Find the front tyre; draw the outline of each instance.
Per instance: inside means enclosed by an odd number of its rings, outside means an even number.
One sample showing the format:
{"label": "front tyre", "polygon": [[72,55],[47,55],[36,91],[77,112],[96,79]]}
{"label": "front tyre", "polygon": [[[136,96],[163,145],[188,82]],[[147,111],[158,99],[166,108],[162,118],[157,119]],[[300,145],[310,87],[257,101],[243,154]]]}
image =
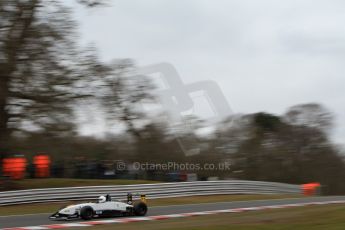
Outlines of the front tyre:
{"label": "front tyre", "polygon": [[134,205],[134,214],[137,216],[145,216],[147,212],[148,209],[146,204],[142,202],[140,202]]}
{"label": "front tyre", "polygon": [[92,207],[88,206],[84,206],[86,207],[82,207],[80,211],[80,217],[84,220],[88,220],[92,219],[93,215],[93,211]]}

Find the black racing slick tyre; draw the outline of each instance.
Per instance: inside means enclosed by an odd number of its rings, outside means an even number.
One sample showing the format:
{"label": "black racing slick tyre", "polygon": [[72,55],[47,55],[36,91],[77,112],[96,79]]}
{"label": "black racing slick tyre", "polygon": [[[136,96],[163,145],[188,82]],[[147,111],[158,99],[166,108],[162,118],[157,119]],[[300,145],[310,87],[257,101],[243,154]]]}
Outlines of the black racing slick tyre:
{"label": "black racing slick tyre", "polygon": [[136,203],[134,206],[134,214],[137,216],[145,216],[147,212],[148,209],[146,204],[142,202],[138,202],[140,203]]}
{"label": "black racing slick tyre", "polygon": [[86,207],[82,207],[80,211],[80,217],[84,220],[88,220],[92,219],[93,215],[93,211],[92,207],[88,206],[84,206]]}

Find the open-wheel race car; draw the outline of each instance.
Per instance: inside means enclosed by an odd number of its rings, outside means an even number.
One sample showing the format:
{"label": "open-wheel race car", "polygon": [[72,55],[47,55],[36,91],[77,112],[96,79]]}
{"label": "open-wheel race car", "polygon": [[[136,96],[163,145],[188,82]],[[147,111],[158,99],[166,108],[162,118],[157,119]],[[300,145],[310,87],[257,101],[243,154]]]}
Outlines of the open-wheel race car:
{"label": "open-wheel race car", "polygon": [[141,194],[139,201],[133,202],[133,195],[139,195],[137,194],[127,193],[127,201],[125,202],[120,201],[111,199],[110,195],[102,196],[99,197],[97,202],[90,202],[71,205],[64,207],[53,214],[49,218],[53,220],[66,220],[70,219],[79,218],[86,220],[89,220],[93,218],[104,217],[129,216],[142,216],[146,215],[148,209],[146,202],[146,196]]}

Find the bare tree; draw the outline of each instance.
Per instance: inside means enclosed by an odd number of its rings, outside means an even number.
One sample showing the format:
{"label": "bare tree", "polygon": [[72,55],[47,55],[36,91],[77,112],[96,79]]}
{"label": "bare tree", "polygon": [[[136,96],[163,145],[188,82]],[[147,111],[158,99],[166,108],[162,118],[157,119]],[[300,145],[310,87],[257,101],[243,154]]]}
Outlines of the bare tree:
{"label": "bare tree", "polygon": [[295,125],[307,126],[309,127],[318,129],[324,132],[325,132],[329,131],[332,127],[333,118],[333,114],[330,112],[323,106],[319,104],[314,103],[310,103],[308,104],[303,104],[294,106],[288,109],[284,116],[285,120],[289,123]]}
{"label": "bare tree", "polygon": [[[148,80],[142,77],[127,78],[128,71],[132,70],[134,66],[130,60],[121,60],[109,65],[101,62],[94,48],[81,49],[75,42],[78,37],[75,32],[76,23],[71,17],[71,11],[63,5],[62,1],[49,0],[45,1],[39,0],[5,0],[0,2],[0,149],[0,153],[3,154],[9,151],[9,141],[12,134],[30,132],[39,132],[54,135],[61,135],[75,131],[74,109],[81,99],[88,102],[102,103],[108,121],[113,124],[124,123],[131,134],[138,136],[136,124],[138,120],[143,121],[144,115],[138,105],[144,100],[152,100],[152,88]],[[77,0],[82,4],[88,7],[103,5],[106,1]]]}

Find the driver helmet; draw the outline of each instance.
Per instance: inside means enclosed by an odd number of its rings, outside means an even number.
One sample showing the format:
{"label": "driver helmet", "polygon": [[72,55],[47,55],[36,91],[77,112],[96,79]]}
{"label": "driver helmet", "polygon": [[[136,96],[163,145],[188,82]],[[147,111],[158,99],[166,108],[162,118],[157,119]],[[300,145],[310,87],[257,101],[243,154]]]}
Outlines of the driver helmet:
{"label": "driver helmet", "polygon": [[100,203],[104,203],[106,201],[106,197],[104,196],[100,196],[98,199],[99,204]]}

